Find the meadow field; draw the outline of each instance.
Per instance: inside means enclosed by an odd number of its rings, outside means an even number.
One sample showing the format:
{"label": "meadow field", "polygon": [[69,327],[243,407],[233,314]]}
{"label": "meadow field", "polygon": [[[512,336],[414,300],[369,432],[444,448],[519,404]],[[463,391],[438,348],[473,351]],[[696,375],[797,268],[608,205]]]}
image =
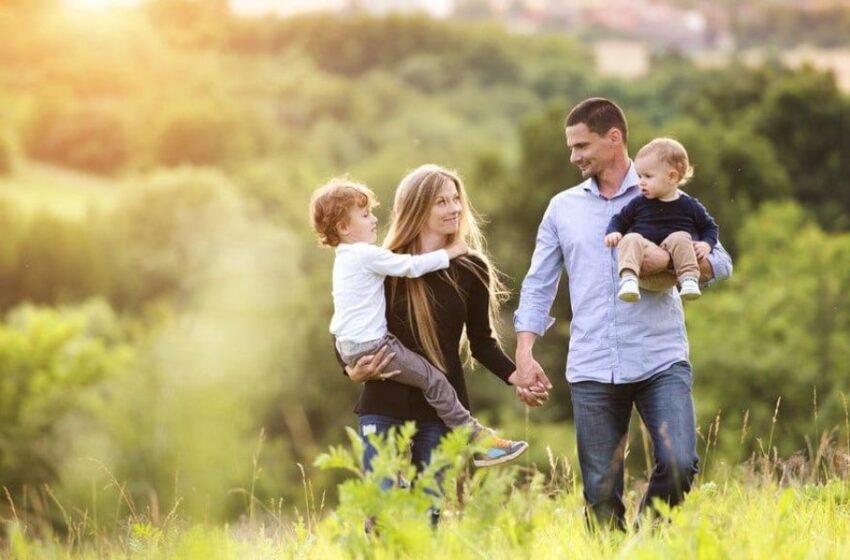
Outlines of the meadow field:
{"label": "meadow field", "polygon": [[[381,452],[372,472],[363,475],[360,460],[363,447],[355,430],[348,430],[350,446],[334,446],[315,460],[318,468],[348,471],[348,479],[330,492],[338,494],[338,506],[328,506],[324,492],[319,496],[305,474],[298,505],[274,499],[265,504],[253,496],[253,487],[238,490],[249,496],[249,506],[240,518],[222,525],[184,518],[178,505],[165,516],[153,516],[150,507],[139,507],[114,478],[112,484],[122,489],[116,508],[126,514],[113,526],[100,525],[95,512],[67,511],[47,486],[33,494],[36,514],[18,515],[13,506],[11,519],[5,519],[1,553],[12,560],[114,558],[207,560],[216,559],[480,558],[484,559],[549,558],[631,559],[680,558],[715,559],[841,559],[850,554],[850,457],[829,434],[824,434],[813,457],[800,454],[784,459],[773,453],[759,453],[736,465],[710,464],[710,475],[701,474],[682,506],[671,508],[658,501],[653,509],[639,510],[646,472],[626,475],[627,526],[625,532],[587,521],[575,464],[567,457],[556,457],[547,447],[548,465],[522,464],[470,471],[464,433],[448,435],[426,470],[417,474],[406,452],[414,429],[412,423],[386,440],[375,442]],[[414,484],[379,490],[380,481],[387,478],[413,480]],[[712,458],[717,435],[709,433],[702,451],[703,461]],[[61,513],[64,522],[58,531],[46,522],[51,509]],[[438,472],[442,489],[453,488],[437,497],[426,489],[437,487]],[[433,506],[443,512],[437,523],[429,513]]]}
{"label": "meadow field", "polygon": [[[848,558],[850,337],[850,103],[841,73],[779,56],[749,59],[749,49],[788,53],[805,39],[832,53],[846,49],[847,9],[806,15],[820,24],[803,28],[794,4],[753,0],[740,3],[784,22],[779,36],[764,17],[741,21],[741,50],[707,66],[676,51],[645,50],[628,59],[619,36],[608,53],[640,74],[627,76],[620,67],[597,67],[592,38],[569,29],[517,35],[495,21],[435,20],[420,15],[312,14],[285,19],[239,17],[221,0],[0,0],[0,416],[0,558],[658,558]],[[318,247],[306,215],[311,192],[332,177],[345,175],[368,184],[379,198],[379,232],[386,232],[397,182],[411,169],[429,161],[457,170],[482,221],[487,246],[508,290],[497,330],[508,356],[514,351],[513,316],[541,217],[552,197],[581,181],[564,141],[564,118],[574,104],[590,96],[610,97],[623,107],[629,122],[629,154],[656,136],[675,136],[686,146],[696,174],[687,187],[715,216],[735,273],[685,309],[702,472],[683,507],[643,519],[637,508],[653,462],[647,435],[634,415],[626,460],[629,527],[625,533],[586,528],[569,389],[564,377],[572,313],[564,277],[550,314],[557,320],[535,347],[535,356],[554,384],[548,404],[530,411],[464,350],[471,405],[479,420],[531,445],[521,460],[509,468],[469,471],[466,448],[451,439],[442,455],[413,487],[378,492],[378,476],[414,478],[402,442],[387,446],[383,466],[364,478],[345,428],[358,422],[352,410],[362,389],[341,373],[330,339],[332,252]],[[440,465],[449,470],[437,505],[427,492]],[[436,529],[425,512],[436,505],[444,512]]]}

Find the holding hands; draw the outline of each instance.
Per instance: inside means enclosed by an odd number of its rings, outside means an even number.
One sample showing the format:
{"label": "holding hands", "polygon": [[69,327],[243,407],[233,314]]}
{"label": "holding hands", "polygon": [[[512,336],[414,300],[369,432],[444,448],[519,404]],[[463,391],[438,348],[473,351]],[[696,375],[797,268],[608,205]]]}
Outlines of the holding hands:
{"label": "holding hands", "polygon": [[533,357],[530,351],[517,351],[517,369],[508,377],[508,382],[514,385],[517,398],[529,407],[541,407],[549,396],[548,390],[552,388],[551,383],[540,365]]}
{"label": "holding hands", "polygon": [[618,232],[614,232],[605,236],[604,241],[605,245],[610,248],[616,247],[624,236]]}

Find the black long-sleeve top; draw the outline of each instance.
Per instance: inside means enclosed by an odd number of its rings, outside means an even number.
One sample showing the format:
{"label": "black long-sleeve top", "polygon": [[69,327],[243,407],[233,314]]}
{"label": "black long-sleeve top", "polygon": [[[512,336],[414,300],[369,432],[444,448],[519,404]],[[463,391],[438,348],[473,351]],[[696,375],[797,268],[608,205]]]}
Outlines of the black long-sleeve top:
{"label": "black long-sleeve top", "polygon": [[613,216],[609,223],[606,234],[617,232],[624,234],[632,232],[637,233],[656,244],[660,244],[668,236],[677,231],[685,231],[691,234],[693,240],[707,242],[713,249],[718,239],[718,225],[701,203],[694,197],[682,193],[676,200],[664,201],[639,196],[633,199],[618,213]]}
{"label": "black long-sleeve top", "polygon": [[[487,279],[489,273],[484,262],[473,255],[453,259],[448,269],[427,274],[421,277],[429,288],[432,313],[446,369],[447,378],[456,391],[460,402],[469,410],[470,406],[460,355],[460,340],[465,326],[473,358],[505,382],[515,369],[514,363],[500,347],[494,336],[489,318],[489,287],[473,272],[458,262],[461,258],[477,267]],[[366,382],[354,412],[358,414],[380,414],[404,420],[440,421],[435,411],[426,401],[422,392],[416,388],[390,380]],[[394,296],[391,287],[393,279],[388,277],[385,282],[388,329],[407,348],[425,357],[425,352],[414,335],[414,328],[408,323],[406,279],[396,279],[396,288]],[[456,280],[460,294],[447,278],[449,274]]]}

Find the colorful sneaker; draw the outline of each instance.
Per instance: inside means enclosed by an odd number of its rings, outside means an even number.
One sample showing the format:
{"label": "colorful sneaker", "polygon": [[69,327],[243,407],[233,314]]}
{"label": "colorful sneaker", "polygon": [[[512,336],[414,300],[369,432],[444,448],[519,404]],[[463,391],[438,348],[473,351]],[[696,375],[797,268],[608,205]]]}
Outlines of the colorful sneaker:
{"label": "colorful sneaker", "polygon": [[484,467],[493,466],[508,462],[518,457],[528,449],[528,444],[524,441],[514,441],[498,437],[491,432],[481,437],[480,444],[486,448],[484,452],[475,453],[473,456],[473,464],[477,467]]}
{"label": "colorful sneaker", "polygon": [[631,303],[640,300],[640,293],[638,283],[636,278],[629,276],[621,279],[618,295],[620,300]]}
{"label": "colorful sneaker", "polygon": [[701,292],[697,281],[692,278],[686,278],[682,280],[679,293],[682,300],[695,300],[701,296]]}

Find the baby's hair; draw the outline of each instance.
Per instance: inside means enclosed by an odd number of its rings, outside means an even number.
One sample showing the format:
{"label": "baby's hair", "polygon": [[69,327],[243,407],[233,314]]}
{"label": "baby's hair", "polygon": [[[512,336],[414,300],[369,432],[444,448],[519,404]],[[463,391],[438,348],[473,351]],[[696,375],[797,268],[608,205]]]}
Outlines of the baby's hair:
{"label": "baby's hair", "polygon": [[690,164],[687,152],[683,145],[675,139],[667,137],[662,137],[654,139],[639,150],[635,157],[646,156],[650,154],[654,154],[663,162],[671,166],[678,172],[680,177],[679,186],[686,184],[693,176],[694,170]]}
{"label": "baby's hair", "polygon": [[338,228],[341,224],[347,223],[349,211],[353,208],[371,208],[378,205],[377,199],[372,191],[363,184],[352,181],[346,177],[339,177],[330,180],[313,193],[310,204],[310,218],[312,227],[316,234],[321,245],[331,247],[337,247],[341,241]]}

